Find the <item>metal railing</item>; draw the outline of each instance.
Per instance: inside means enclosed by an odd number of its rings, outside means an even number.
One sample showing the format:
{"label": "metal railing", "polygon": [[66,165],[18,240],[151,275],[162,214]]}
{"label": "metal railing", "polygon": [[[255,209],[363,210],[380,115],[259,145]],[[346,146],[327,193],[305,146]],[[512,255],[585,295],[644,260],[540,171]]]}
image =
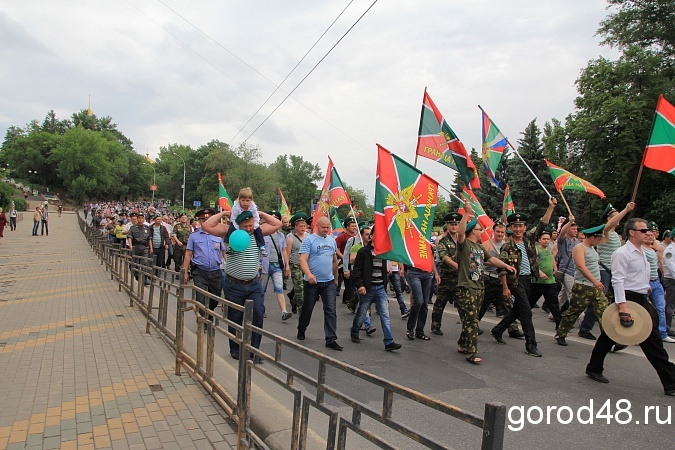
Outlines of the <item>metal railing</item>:
{"label": "metal railing", "polygon": [[[239,448],[269,448],[263,438],[254,431],[251,388],[253,371],[272,383],[270,388],[281,387],[292,395],[292,405],[284,406],[290,413],[290,442],[283,447],[302,450],[308,447],[310,412],[316,410],[328,417],[327,429],[322,433],[321,445],[328,449],[346,449],[350,432],[380,448],[397,448],[382,436],[393,431],[399,439],[404,438],[418,446],[435,449],[446,449],[451,445],[440,437],[433,437],[423,433],[398,417],[408,401],[397,401],[403,399],[413,402],[424,411],[450,416],[482,430],[481,449],[501,449],[503,445],[506,407],[499,403],[486,403],[483,416],[476,415],[303,346],[295,342],[253,325],[253,300],[247,300],[243,306],[212,295],[202,289],[181,282],[183,274],[152,266],[152,258],[133,257],[130,251],[110,242],[106,236],[88,226],[78,214],[81,229],[113,280],[130,296],[130,306],[137,305],[147,318],[146,333],[153,325],[176,354],[175,374],[179,375],[184,368],[204,386],[237,425]],[[240,351],[237,369],[237,384],[228,390],[216,375],[216,336],[238,342]],[[346,375],[381,391],[382,400],[376,409],[335,387],[336,381]],[[186,350],[186,312],[193,311],[197,321],[196,340],[192,354]],[[311,375],[288,363],[288,356],[292,351],[316,363],[316,372]],[[251,346],[252,333],[259,333],[265,339],[274,343],[273,355]],[[208,309],[195,299],[197,293],[218,301],[223,313]],[[243,312],[242,325],[227,319],[229,309]],[[381,425],[368,428],[362,421],[366,417]],[[327,405],[326,396],[336,401],[340,407]],[[174,315],[169,314],[171,301],[176,302]],[[385,433],[378,433],[372,428],[389,430]],[[191,296],[185,297],[186,290],[190,290]],[[275,395],[275,400],[280,401],[281,395]]]}

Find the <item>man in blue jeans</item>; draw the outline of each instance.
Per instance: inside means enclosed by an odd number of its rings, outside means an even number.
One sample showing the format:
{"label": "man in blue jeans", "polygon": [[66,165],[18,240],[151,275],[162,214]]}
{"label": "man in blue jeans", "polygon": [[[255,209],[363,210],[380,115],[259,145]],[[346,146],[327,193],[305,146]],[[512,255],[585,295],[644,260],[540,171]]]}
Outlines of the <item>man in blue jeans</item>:
{"label": "man in blue jeans", "polygon": [[384,336],[385,351],[391,351],[399,349],[403,346],[395,342],[391,333],[388,303],[388,296],[386,290],[388,279],[387,262],[373,255],[372,234],[362,233],[364,237],[364,246],[358,250],[351,272],[351,279],[359,297],[359,306],[351,330],[351,340],[355,343],[360,343],[359,330],[365,319],[370,304],[375,303],[380,319]]}
{"label": "man in blue jeans", "polygon": [[319,217],[317,225],[317,232],[306,237],[302,242],[300,249],[300,266],[304,275],[303,280],[304,300],[299,320],[297,336],[299,340],[305,340],[305,332],[310,322],[314,307],[320,295],[322,300],[324,313],[324,328],[326,347],[340,352],[344,348],[338,344],[336,332],[337,325],[336,304],[336,291],[338,276],[337,246],[335,240],[331,234],[331,223],[327,217]]}

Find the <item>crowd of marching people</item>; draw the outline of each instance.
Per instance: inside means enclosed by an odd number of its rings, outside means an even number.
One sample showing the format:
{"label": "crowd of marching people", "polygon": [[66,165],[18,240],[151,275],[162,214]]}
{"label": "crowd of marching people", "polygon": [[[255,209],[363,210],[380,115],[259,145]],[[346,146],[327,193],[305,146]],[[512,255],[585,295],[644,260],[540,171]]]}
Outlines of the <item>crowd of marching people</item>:
{"label": "crowd of marching people", "polygon": [[[502,320],[488,332],[497,343],[505,345],[504,334],[524,341],[526,355],[541,358],[531,311],[542,306],[556,330],[555,341],[561,346],[568,346],[567,337],[573,327],[579,326],[579,337],[597,341],[585,373],[596,382],[607,383],[602,364],[607,353],[620,351],[627,346],[612,340],[603,330],[602,317],[608,306],[616,301],[622,326],[630,327],[635,321],[629,306],[634,302],[646,308],[652,320],[648,338],[639,344],[658,374],[667,395],[675,395],[675,367],[670,361],[663,344],[675,343],[672,317],[675,310],[675,230],[660,230],[656,222],[635,218],[624,221],[622,236],[616,231],[636,205],[629,203],[621,211],[608,204],[598,224],[581,228],[572,215],[551,221],[557,201],[550,197],[545,214],[535,221],[521,213],[513,213],[486,231],[472,215],[470,203],[465,205],[464,215],[453,211],[444,217],[445,226],[432,239],[436,264],[428,271],[379,258],[373,250],[373,236],[382,232],[367,222],[358,222],[351,215],[343,221],[344,230],[335,235],[328,217],[313,218],[301,212],[285,218],[278,211],[258,212],[250,188],[241,190],[230,212],[201,209],[191,217],[164,206],[141,203],[105,203],[84,205],[84,216],[113,242],[131,249],[134,255],[153,257],[154,265],[179,271],[185,268],[185,284],[190,280],[207,291],[240,304],[249,298],[254,300],[254,325],[262,327],[265,316],[264,292],[271,285],[283,321],[298,315],[297,340],[304,340],[317,301],[321,299],[326,347],[336,351],[344,350],[338,342],[337,297],[353,314],[349,339],[358,345],[362,334],[371,335],[377,331],[370,312],[378,313],[385,351],[394,351],[403,347],[392,335],[388,291],[392,291],[409,340],[430,341],[432,336],[443,336],[443,312],[448,304],[456,307],[462,326],[457,349],[471,365],[483,363],[478,351],[479,322],[488,311],[494,311]],[[237,342],[230,342],[230,355],[236,359],[242,357]],[[242,314],[231,309],[227,318],[240,323]],[[430,327],[426,327],[429,305],[433,304]],[[254,333],[253,346],[260,347],[260,336]],[[290,309],[285,305],[289,284]]]}

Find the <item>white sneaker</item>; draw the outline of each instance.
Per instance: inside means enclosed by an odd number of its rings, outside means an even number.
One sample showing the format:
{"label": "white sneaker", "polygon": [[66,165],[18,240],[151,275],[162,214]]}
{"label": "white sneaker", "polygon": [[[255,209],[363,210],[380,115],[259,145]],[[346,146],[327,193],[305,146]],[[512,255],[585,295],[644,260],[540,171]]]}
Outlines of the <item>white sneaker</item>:
{"label": "white sneaker", "polygon": [[675,339],[669,336],[666,337],[661,340],[664,342],[671,343],[675,343]]}
{"label": "white sneaker", "polygon": [[552,321],[556,321],[555,320],[553,316],[552,313],[549,313],[548,318],[548,320]]}

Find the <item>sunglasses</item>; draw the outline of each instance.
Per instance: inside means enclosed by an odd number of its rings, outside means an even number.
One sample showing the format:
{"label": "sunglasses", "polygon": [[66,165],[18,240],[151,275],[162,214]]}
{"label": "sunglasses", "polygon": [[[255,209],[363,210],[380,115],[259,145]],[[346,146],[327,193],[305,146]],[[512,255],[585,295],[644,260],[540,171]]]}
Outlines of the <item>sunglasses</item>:
{"label": "sunglasses", "polygon": [[645,229],[633,229],[633,231],[644,233],[648,233],[653,231],[652,230],[648,228],[643,228]]}

